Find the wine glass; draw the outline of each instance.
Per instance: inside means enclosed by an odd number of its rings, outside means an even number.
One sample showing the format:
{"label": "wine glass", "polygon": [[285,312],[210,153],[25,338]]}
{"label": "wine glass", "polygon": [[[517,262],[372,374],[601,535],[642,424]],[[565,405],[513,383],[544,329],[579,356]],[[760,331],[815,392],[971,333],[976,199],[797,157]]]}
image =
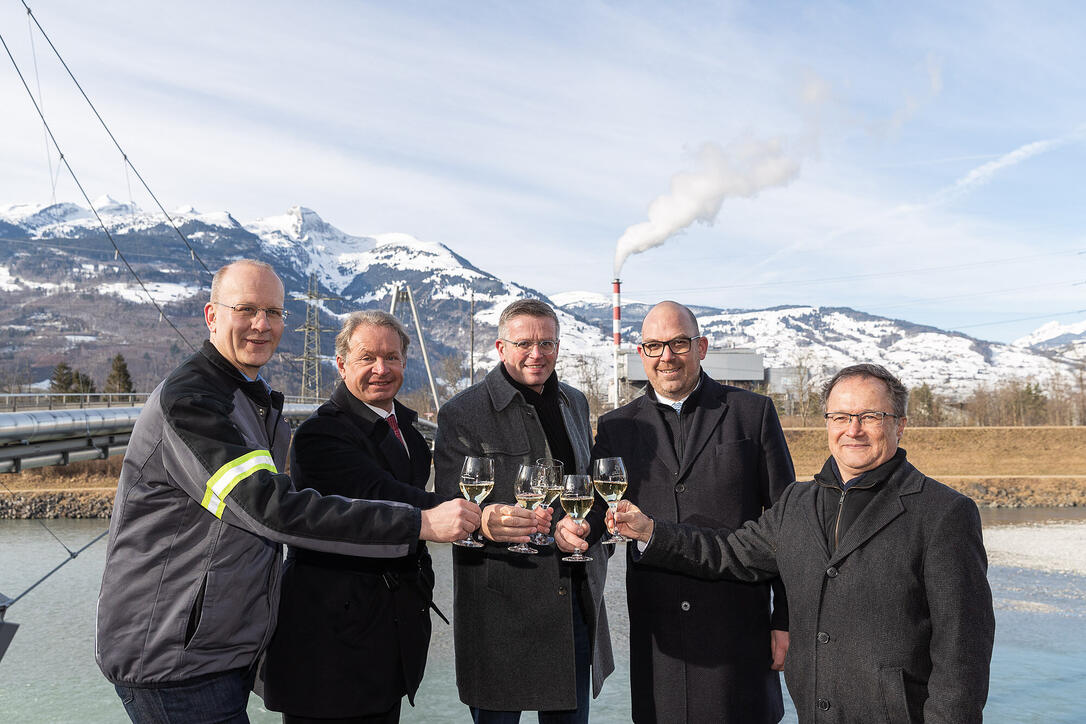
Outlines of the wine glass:
{"label": "wine glass", "polygon": [[[492,459],[483,457],[470,457],[465,457],[460,478],[460,488],[465,498],[481,506],[481,502],[488,497],[494,486],[494,468]],[[476,539],[474,533],[469,533],[465,539],[454,541],[455,545],[472,548],[480,548],[484,545]]]}
{"label": "wine glass", "polygon": [[[598,458],[593,462],[592,471],[593,484],[597,492],[607,503],[613,514],[618,502],[622,497],[627,487],[627,474],[621,457]],[[605,544],[612,544],[629,541],[629,539],[611,530],[609,535],[600,541]]]}
{"label": "wine glass", "polygon": [[[543,502],[544,494],[538,467],[534,465],[520,464],[513,485],[514,495],[518,505],[532,511]],[[525,554],[538,554],[537,550],[524,543],[516,543],[508,547],[509,551]]]}
{"label": "wine glass", "polygon": [[[563,464],[560,460],[549,458],[541,458],[536,460],[536,464],[544,490],[544,501],[539,507],[550,508],[559,496],[562,490]],[[543,546],[553,544],[553,537],[536,531],[533,535],[532,544]]]}
{"label": "wine glass", "polygon": [[[568,516],[578,522],[583,521],[592,507],[594,500],[591,477],[587,475],[566,475],[563,479],[563,486],[559,498],[563,508]],[[586,562],[594,560],[590,557],[584,556],[578,547],[572,555],[563,557],[562,561],[573,562]]]}

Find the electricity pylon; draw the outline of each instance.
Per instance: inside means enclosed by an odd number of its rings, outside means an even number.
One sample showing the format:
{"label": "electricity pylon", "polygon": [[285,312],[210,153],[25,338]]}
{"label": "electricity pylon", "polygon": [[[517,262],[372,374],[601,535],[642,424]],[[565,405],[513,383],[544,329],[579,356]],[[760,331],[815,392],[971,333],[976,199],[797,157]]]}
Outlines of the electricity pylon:
{"label": "electricity pylon", "polygon": [[304,331],[303,354],[296,359],[302,363],[302,375],[300,396],[303,402],[312,400],[318,402],[324,399],[321,381],[321,367],[320,336],[321,332],[334,332],[338,330],[320,327],[319,312],[319,301],[341,299],[341,297],[320,295],[316,274],[310,274],[306,296],[306,322],[295,331]]}

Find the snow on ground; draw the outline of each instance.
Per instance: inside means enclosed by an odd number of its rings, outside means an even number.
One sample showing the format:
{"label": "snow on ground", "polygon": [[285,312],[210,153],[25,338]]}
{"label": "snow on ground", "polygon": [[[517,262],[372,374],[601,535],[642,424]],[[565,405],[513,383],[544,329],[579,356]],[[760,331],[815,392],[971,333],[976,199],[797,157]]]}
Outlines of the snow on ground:
{"label": "snow on ground", "polygon": [[9,267],[5,266],[0,266],[0,291],[18,291],[21,287],[17,278],[16,278],[11,275]]}
{"label": "snow on ground", "polygon": [[[185,300],[201,292],[200,288],[193,286],[174,283],[160,282],[150,282],[145,284],[147,290],[158,303],[170,303]],[[148,301],[146,295],[138,285],[123,283],[109,283],[99,286],[99,293],[111,294],[136,303],[144,303]]]}
{"label": "snow on ground", "polygon": [[990,564],[1033,569],[1047,572],[1086,575],[1086,522],[1060,523],[997,526],[986,527],[983,534]]}

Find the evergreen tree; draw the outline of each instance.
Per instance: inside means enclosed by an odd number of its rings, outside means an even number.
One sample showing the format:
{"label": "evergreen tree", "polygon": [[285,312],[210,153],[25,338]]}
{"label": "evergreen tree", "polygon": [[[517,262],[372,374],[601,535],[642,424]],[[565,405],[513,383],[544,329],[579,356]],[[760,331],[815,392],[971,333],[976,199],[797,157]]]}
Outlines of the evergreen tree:
{"label": "evergreen tree", "polygon": [[104,391],[107,393],[130,393],[134,391],[133,383],[125,360],[122,354],[117,354],[112,360],[111,370],[107,378]]}
{"label": "evergreen tree", "polygon": [[50,392],[63,393],[73,391],[73,372],[69,365],[65,362],[61,362],[55,368],[50,380]]}
{"label": "evergreen tree", "polygon": [[71,391],[83,394],[96,393],[96,386],[93,380],[87,374],[74,369],[72,379],[72,387]]}

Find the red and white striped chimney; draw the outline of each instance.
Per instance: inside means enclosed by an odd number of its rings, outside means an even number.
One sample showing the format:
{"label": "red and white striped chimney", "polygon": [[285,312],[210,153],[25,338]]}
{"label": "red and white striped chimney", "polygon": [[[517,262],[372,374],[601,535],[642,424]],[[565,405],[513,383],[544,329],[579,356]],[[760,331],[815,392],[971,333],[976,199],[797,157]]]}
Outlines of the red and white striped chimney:
{"label": "red and white striped chimney", "polygon": [[616,278],[612,281],[613,287],[613,340],[614,350],[613,373],[614,407],[619,407],[619,355],[621,340],[621,283],[620,279]]}

